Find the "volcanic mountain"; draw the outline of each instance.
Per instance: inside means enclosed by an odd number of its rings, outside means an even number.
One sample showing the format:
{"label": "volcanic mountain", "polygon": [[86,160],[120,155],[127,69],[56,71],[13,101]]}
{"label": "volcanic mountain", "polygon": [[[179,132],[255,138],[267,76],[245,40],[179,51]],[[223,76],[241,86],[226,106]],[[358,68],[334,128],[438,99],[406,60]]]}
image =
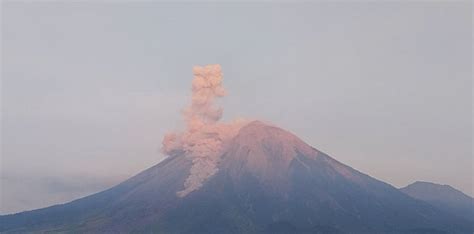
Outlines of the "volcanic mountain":
{"label": "volcanic mountain", "polygon": [[118,185],[102,192],[65,204],[0,217],[0,232],[110,232],[197,233],[421,233],[472,233],[472,225],[468,222],[444,212],[422,201],[412,198],[386,183],[382,182],[341,163],[308,145],[292,134],[277,127],[254,121],[242,127],[236,136],[232,138],[221,155],[215,172],[197,189],[184,196],[179,196],[189,175],[193,162],[190,158],[179,154],[174,155]]}

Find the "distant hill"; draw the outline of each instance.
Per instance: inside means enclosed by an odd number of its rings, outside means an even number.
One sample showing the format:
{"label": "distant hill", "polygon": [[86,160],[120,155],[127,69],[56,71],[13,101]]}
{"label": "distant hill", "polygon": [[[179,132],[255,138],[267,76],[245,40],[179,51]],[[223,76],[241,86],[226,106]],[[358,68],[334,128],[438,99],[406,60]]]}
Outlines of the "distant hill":
{"label": "distant hill", "polygon": [[388,184],[373,178],[341,163],[308,145],[292,134],[282,129],[255,121],[241,128],[239,132],[229,143],[219,158],[217,171],[195,189],[185,194],[181,193],[191,172],[193,161],[188,157],[178,154],[170,157],[153,167],[108,190],[62,205],[10,215],[0,216],[0,232],[65,232],[82,233],[86,232],[115,233],[121,232],[156,233],[376,233],[473,233],[472,226],[463,219],[438,209],[427,203],[411,197]]}
{"label": "distant hill", "polygon": [[450,213],[456,215],[463,217],[474,223],[474,198],[473,198],[454,188],[448,185],[442,185],[429,182],[422,182],[418,181],[400,189],[403,192],[414,198],[424,201],[442,210]]}

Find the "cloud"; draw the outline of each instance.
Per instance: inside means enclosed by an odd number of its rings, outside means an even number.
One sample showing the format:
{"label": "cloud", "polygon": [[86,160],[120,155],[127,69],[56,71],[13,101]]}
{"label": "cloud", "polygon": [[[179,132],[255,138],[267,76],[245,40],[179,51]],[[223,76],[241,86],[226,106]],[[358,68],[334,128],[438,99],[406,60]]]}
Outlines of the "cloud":
{"label": "cloud", "polygon": [[192,92],[191,105],[183,110],[183,116],[186,122],[186,130],[183,132],[174,132],[166,134],[162,142],[162,150],[164,154],[169,155],[186,157],[192,161],[192,165],[189,176],[185,182],[184,189],[176,194],[182,197],[201,187],[204,182],[218,171],[218,165],[222,151],[226,148],[227,142],[237,134],[239,129],[247,122],[243,120],[235,120],[229,123],[219,123],[223,113],[223,108],[215,106],[215,100],[226,95],[226,91],[223,86],[222,81],[223,77],[220,65],[216,64],[217,65],[197,66],[193,67],[194,78],[192,82]]}

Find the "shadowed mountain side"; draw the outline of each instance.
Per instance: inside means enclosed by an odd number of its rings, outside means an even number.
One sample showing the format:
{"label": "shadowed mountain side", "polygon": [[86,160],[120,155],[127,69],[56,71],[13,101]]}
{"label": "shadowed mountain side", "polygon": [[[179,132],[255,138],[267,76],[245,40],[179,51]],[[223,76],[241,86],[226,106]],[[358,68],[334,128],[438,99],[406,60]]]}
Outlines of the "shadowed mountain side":
{"label": "shadowed mountain side", "polygon": [[[109,231],[118,230],[124,231],[130,229],[130,223],[137,225],[135,221],[139,220],[144,221],[147,217],[141,217],[148,213],[159,214],[156,210],[148,210],[148,208],[166,204],[171,200],[176,199],[175,191],[182,189],[184,181],[188,175],[182,172],[189,171],[191,163],[183,157],[170,157],[158,164],[144,171],[116,186],[110,189],[65,204],[57,205],[41,209],[8,215],[0,216],[0,232],[7,230],[15,232],[32,231],[45,231],[92,230],[96,231],[105,230]],[[138,213],[142,214],[134,217]]]}
{"label": "shadowed mountain side", "polygon": [[442,210],[469,220],[474,224],[474,198],[471,197],[452,187],[448,185],[443,185],[427,182],[422,182],[418,181],[400,189],[403,192],[412,197],[426,202]]}
{"label": "shadowed mountain side", "polygon": [[355,170],[314,149],[287,131],[255,121],[243,127],[231,141],[221,156],[217,173],[204,182],[203,186],[183,197],[178,197],[176,193],[182,190],[184,182],[189,175],[192,162],[183,155],[173,156],[117,186],[103,192],[66,204],[38,210],[0,217],[0,231],[34,231],[123,232],[190,233],[472,233],[472,228],[468,222],[444,212],[422,201],[416,200],[387,184]]}

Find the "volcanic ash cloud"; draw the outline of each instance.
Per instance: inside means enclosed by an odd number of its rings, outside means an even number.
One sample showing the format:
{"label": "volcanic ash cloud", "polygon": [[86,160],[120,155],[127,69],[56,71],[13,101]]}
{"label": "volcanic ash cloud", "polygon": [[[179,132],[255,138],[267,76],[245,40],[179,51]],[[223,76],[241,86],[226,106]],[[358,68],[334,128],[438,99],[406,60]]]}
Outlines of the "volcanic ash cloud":
{"label": "volcanic ash cloud", "polygon": [[228,123],[219,123],[223,113],[223,109],[214,106],[216,99],[226,95],[226,91],[222,85],[222,75],[221,66],[217,64],[218,65],[196,66],[193,69],[194,78],[192,82],[192,94],[191,105],[183,110],[183,116],[186,122],[186,130],[183,132],[178,132],[166,134],[163,140],[162,152],[168,155],[183,155],[191,160],[192,164],[189,177],[186,179],[183,190],[177,193],[178,196],[183,197],[202,186],[205,181],[217,172],[221,154],[225,148],[229,140],[235,136],[239,130],[247,122],[239,120]]}

